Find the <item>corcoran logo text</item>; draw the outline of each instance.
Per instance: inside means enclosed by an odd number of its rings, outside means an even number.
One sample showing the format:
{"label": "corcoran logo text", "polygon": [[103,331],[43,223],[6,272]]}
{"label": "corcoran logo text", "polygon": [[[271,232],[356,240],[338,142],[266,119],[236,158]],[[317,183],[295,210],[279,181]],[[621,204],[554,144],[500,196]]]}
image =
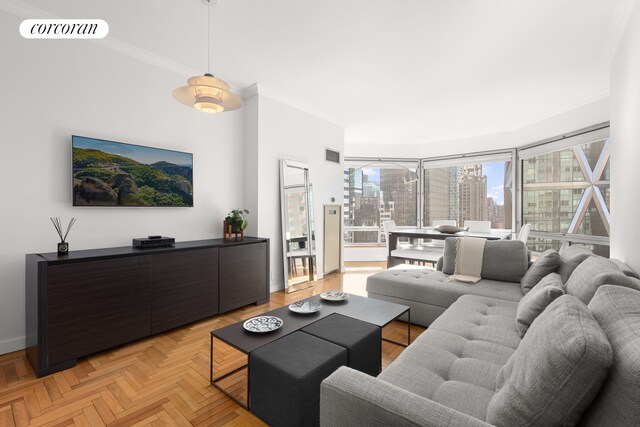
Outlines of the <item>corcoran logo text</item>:
{"label": "corcoran logo text", "polygon": [[19,29],[20,33],[24,38],[31,39],[100,39],[106,37],[109,31],[109,26],[104,20],[98,19],[27,19],[21,23]]}

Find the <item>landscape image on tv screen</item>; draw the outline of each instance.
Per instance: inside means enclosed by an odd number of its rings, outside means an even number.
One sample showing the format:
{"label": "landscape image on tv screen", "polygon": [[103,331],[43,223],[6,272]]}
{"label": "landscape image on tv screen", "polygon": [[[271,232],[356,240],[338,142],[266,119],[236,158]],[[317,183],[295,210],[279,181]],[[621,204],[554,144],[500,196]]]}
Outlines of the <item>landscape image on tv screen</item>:
{"label": "landscape image on tv screen", "polygon": [[73,206],[94,206],[193,207],[193,154],[84,137],[73,135],[72,139],[73,189]]}

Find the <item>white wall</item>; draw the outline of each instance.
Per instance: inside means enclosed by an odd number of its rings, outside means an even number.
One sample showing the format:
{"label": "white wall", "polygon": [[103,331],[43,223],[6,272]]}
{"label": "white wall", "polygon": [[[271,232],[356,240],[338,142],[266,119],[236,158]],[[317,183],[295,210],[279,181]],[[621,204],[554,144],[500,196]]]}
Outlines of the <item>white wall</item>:
{"label": "white wall", "polygon": [[611,69],[611,126],[612,132],[611,183],[613,196],[611,203],[612,216],[611,235],[611,256],[621,259],[637,271],[640,271],[640,253],[638,249],[639,225],[637,217],[640,210],[640,194],[637,183],[638,162],[640,157],[640,6],[636,5],[620,44]]}
{"label": "white wall", "polygon": [[[271,290],[284,289],[284,271],[283,264],[279,188],[279,160],[284,158],[309,164],[313,188],[317,263],[318,277],[322,277],[323,267],[323,220],[323,205],[330,203],[333,196],[339,205],[343,196],[342,165],[325,161],[325,147],[344,153],[344,128],[287,105],[261,94],[258,87],[257,93],[247,104],[249,108],[244,114],[258,115],[257,140],[253,136],[248,142],[252,149],[258,151],[257,170],[245,170],[247,182],[257,186],[257,190],[248,188],[245,192],[245,205],[254,206],[259,213],[255,229],[250,224],[249,229],[261,237],[270,238],[270,257],[272,277]],[[257,197],[257,203],[249,198]]]}
{"label": "white wall", "polygon": [[[132,238],[154,234],[173,236],[177,241],[222,237],[222,218],[232,208],[241,205],[243,184],[242,135],[242,110],[221,115],[206,115],[177,103],[170,95],[175,87],[186,84],[185,76],[181,76],[100,47],[99,43],[71,40],[62,41],[26,40],[18,35],[19,18],[0,12],[0,56],[2,60],[2,78],[0,82],[0,156],[1,198],[0,221],[3,233],[0,249],[0,354],[24,348],[24,254],[55,251],[57,236],[49,220],[53,216],[60,216],[65,221],[77,216],[77,223],[68,238],[71,250],[130,245]],[[71,198],[71,133],[194,153],[194,208],[73,208]]]}

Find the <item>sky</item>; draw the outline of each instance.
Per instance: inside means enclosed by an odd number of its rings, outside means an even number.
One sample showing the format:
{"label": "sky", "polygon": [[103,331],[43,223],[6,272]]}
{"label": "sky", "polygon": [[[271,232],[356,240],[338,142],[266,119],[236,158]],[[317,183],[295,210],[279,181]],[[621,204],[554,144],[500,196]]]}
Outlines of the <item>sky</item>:
{"label": "sky", "polygon": [[193,154],[168,150],[142,146],[96,139],[76,136],[73,136],[73,146],[78,148],[91,149],[96,149],[106,153],[118,155],[129,158],[144,164],[152,164],[160,161],[164,161],[178,165],[182,165],[192,167],[193,161]]}
{"label": "sky", "polygon": [[495,203],[502,205],[504,204],[504,170],[505,162],[495,162],[493,163],[483,163],[483,172],[487,177],[487,196],[492,197]]}

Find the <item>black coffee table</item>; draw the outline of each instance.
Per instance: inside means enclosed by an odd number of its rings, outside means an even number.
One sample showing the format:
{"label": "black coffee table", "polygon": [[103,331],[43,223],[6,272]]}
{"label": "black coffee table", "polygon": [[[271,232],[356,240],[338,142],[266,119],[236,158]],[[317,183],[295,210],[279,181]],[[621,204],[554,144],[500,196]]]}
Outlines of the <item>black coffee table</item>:
{"label": "black coffee table", "polygon": [[[410,343],[410,307],[402,305],[350,294],[348,301],[334,302],[322,300],[319,295],[302,300],[320,301],[324,308],[313,314],[298,314],[288,310],[288,305],[260,315],[263,316],[276,316],[283,320],[283,326],[276,331],[265,333],[254,333],[246,331],[243,326],[244,320],[216,330],[211,331],[210,362],[210,383],[246,409],[250,409],[249,398],[248,371],[250,367],[248,363],[248,354],[257,349],[334,313],[341,314],[376,325],[381,328],[406,313],[407,317],[407,344],[385,339],[383,340],[407,347]],[[218,348],[218,361],[214,364],[214,347]],[[239,374],[244,368],[248,369],[246,374]],[[246,397],[241,395],[246,391]]]}

